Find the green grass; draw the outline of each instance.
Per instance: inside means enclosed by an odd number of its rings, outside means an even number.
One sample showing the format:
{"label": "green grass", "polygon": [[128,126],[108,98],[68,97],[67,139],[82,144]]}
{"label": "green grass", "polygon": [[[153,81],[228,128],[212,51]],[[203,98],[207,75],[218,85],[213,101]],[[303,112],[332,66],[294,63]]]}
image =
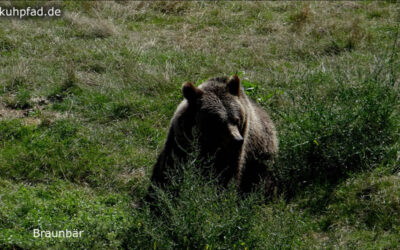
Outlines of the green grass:
{"label": "green grass", "polygon": [[[215,2],[56,1],[63,10],[63,17],[52,19],[29,18],[22,20],[4,17],[0,21],[0,248],[38,248],[227,249],[349,248],[366,249],[396,249],[400,246],[399,131],[399,84],[400,80],[399,35],[399,5],[391,2]],[[195,170],[202,166],[195,158],[182,166],[181,178],[172,187],[172,191],[159,191],[159,217],[151,213],[148,204],[141,202],[147,191],[152,167],[165,141],[170,119],[182,98],[180,87],[184,81],[200,82],[211,77],[236,73],[240,75],[247,94],[265,108],[276,123],[280,144],[279,157],[274,167],[279,185],[271,199],[266,201],[258,192],[240,198],[232,187],[221,191],[212,180],[200,176]],[[84,237],[77,239],[34,239],[32,231],[36,228],[46,230],[76,229],[85,231]],[[20,7],[55,4],[39,1],[19,1],[11,4]],[[11,6],[10,0],[0,6]]]}
{"label": "green grass", "polygon": [[[126,237],[127,226],[133,222],[129,211],[132,207],[130,197],[126,195],[111,193],[105,194],[95,193],[90,189],[72,184],[68,182],[60,181],[32,186],[17,183],[9,181],[1,181],[2,192],[1,199],[1,242],[2,247],[11,248],[23,247],[30,248],[56,247],[61,248],[101,248],[106,247],[111,248],[120,246],[123,240],[121,236]],[[84,232],[85,242],[74,239],[37,239],[32,236],[33,229],[45,227],[49,230],[73,230],[78,229]],[[103,239],[98,241],[95,239]]]}

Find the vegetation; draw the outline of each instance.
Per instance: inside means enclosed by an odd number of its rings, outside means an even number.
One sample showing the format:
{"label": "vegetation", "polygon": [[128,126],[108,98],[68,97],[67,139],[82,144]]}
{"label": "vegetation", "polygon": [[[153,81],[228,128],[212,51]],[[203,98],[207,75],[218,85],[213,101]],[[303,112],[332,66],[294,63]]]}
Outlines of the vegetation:
{"label": "vegetation", "polygon": [[[394,2],[190,2],[70,1],[45,2],[33,1],[2,1],[1,6],[59,6],[64,14],[59,18],[0,18],[0,248],[44,248],[221,249],[354,248],[361,249],[396,249],[400,247],[399,87],[400,80],[399,37],[400,6]],[[182,98],[179,86],[186,81],[196,81],[239,72],[248,95],[268,110],[277,126],[280,142],[280,155],[274,167],[279,186],[267,202],[257,191],[245,197],[239,197],[233,185],[226,190],[220,190],[212,179],[201,176],[197,171],[202,165],[194,155],[192,161],[182,164],[183,174],[179,180],[172,174],[172,191],[158,191],[157,214],[151,213],[148,205],[141,200],[146,194],[152,167],[164,143],[170,119]],[[50,230],[84,230],[83,238],[33,238],[33,229]]]}

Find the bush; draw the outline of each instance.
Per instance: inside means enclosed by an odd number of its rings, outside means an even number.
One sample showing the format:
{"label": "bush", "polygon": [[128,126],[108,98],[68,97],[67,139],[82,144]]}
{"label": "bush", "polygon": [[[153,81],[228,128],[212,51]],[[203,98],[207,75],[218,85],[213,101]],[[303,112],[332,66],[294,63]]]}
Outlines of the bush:
{"label": "bush", "polygon": [[[386,78],[385,74],[390,74],[390,72],[375,73],[368,74],[363,81],[356,85],[350,84],[341,77],[333,80],[333,77],[310,74],[300,81],[308,83],[307,87],[287,92],[291,100],[290,110],[279,111],[282,118],[282,123],[289,128],[280,133],[281,142],[280,155],[276,169],[286,192],[291,195],[301,188],[312,183],[337,183],[341,178],[358,171],[369,170],[381,165],[395,165],[399,139],[399,125],[398,112],[400,96],[392,78]],[[326,88],[321,90],[322,81]],[[391,65],[385,66],[389,70]]]}
{"label": "bush", "polygon": [[291,248],[301,244],[300,238],[305,229],[300,222],[301,214],[295,212],[282,202],[277,202],[267,208],[264,204],[264,199],[261,192],[252,193],[245,197],[241,197],[236,191],[235,185],[231,185],[226,189],[221,189],[213,178],[207,177],[201,173],[202,163],[195,158],[187,164],[181,164],[177,170],[169,172],[171,184],[167,189],[163,190],[155,187],[155,202],[151,204],[152,210],[147,206],[134,212],[134,222],[128,234],[132,236],[126,239],[124,246],[139,249],[159,248],[164,249],[186,248],[191,249],[256,249],[279,248]]}

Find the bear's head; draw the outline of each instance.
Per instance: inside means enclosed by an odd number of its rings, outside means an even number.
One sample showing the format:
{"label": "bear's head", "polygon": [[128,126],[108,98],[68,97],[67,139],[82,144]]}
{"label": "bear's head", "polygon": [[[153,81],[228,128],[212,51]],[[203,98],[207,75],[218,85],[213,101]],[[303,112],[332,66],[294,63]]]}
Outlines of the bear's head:
{"label": "bear's head", "polygon": [[198,129],[199,135],[198,140],[204,152],[212,154],[221,151],[226,153],[233,152],[241,148],[243,144],[247,124],[246,97],[241,87],[239,77],[236,75],[228,79],[227,77],[214,78],[209,80],[196,87],[190,82],[184,83],[182,87],[182,92],[184,97],[188,103],[188,112],[191,113],[194,120],[194,126]]}

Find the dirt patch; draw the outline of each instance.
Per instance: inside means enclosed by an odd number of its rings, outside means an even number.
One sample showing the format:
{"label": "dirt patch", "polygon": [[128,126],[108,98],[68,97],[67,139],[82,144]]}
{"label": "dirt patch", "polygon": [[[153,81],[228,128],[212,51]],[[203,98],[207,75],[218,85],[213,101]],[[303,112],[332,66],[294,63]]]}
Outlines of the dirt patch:
{"label": "dirt patch", "polygon": [[16,109],[12,107],[4,105],[5,104],[0,104],[0,121],[4,120],[21,119],[25,125],[39,125],[43,122],[50,123],[58,119],[65,117],[65,115],[58,112],[51,111],[45,110],[46,107],[49,102],[46,98],[40,97],[35,97],[29,100],[31,104],[32,102],[32,107],[24,109]]}

